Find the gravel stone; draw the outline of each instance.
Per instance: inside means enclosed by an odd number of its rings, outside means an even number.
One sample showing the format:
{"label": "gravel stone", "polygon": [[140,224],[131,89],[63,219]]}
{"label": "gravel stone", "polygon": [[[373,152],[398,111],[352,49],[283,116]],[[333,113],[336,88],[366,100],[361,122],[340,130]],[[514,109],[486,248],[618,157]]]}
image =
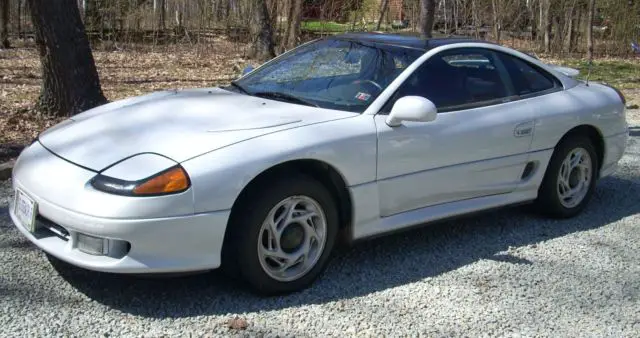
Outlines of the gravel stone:
{"label": "gravel stone", "polygon": [[0,337],[52,336],[102,337],[121,336],[264,336],[268,337],[319,336],[552,336],[640,337],[640,120],[631,123],[629,146],[616,174],[600,181],[595,197],[582,215],[570,220],[551,220],[539,217],[524,207],[495,211],[365,242],[337,253],[323,277],[310,289],[291,295],[268,298],[257,297],[217,272],[187,277],[171,278],[130,277],[86,271],[48,260],[44,254],[21,236],[9,219],[7,207],[12,194],[10,181],[0,182]]}

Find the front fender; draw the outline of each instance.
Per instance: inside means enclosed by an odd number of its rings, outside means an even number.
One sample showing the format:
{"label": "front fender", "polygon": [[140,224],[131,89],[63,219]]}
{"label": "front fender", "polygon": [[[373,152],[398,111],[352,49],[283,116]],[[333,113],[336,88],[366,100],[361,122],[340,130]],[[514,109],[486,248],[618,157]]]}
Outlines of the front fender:
{"label": "front fender", "polygon": [[377,144],[373,116],[361,115],[353,118],[331,121],[274,133],[246,141],[185,161],[181,164],[190,175],[194,197],[194,208],[196,213],[231,209],[235,201],[241,192],[253,179],[266,170],[283,163],[296,160],[309,159],[320,161],[328,164],[335,168],[343,177],[348,186],[357,185],[375,180],[376,168]]}

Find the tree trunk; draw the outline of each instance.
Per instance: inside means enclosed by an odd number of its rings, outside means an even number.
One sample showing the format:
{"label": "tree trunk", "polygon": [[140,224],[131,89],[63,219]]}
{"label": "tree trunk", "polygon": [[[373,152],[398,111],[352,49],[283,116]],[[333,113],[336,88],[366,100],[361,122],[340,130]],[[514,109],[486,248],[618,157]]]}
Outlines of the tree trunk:
{"label": "tree trunk", "polygon": [[587,39],[587,59],[592,60],[593,56],[594,49],[593,32],[593,24],[595,13],[595,4],[596,0],[589,0],[588,10],[587,29],[586,35]]}
{"label": "tree trunk", "polygon": [[568,53],[572,52],[573,48],[573,38],[574,18],[575,12],[574,3],[566,12],[566,16],[565,23],[566,31],[564,43],[564,52]]}
{"label": "tree trunk", "polygon": [[562,44],[563,32],[561,23],[562,19],[561,13],[554,12],[555,15],[552,15],[552,23],[551,21],[552,26],[551,30],[552,34],[551,39],[551,49],[552,55],[559,51],[562,51]]}
{"label": "tree trunk", "polygon": [[500,7],[499,9],[499,4],[497,4],[497,0],[492,0],[492,6],[493,22],[494,38],[499,45],[501,38],[501,18],[499,13]]}
{"label": "tree trunk", "polygon": [[551,52],[551,42],[552,20],[550,10],[551,5],[550,2],[552,0],[544,0],[544,8],[542,24],[543,25],[544,45],[544,51],[547,53]]}
{"label": "tree trunk", "polygon": [[420,0],[420,33],[423,38],[432,38],[432,33],[435,15],[435,0]]}
{"label": "tree trunk", "polygon": [[581,29],[584,24],[583,22],[583,18],[585,14],[586,8],[582,7],[583,6],[578,6],[576,12],[576,16],[574,20],[574,31],[572,35],[573,40],[572,44],[574,51],[576,50],[579,44],[579,39],[582,34],[581,35],[582,30]]}
{"label": "tree trunk", "polygon": [[154,0],[154,10],[156,14],[157,26],[156,26],[158,30],[163,31],[165,30],[166,26],[166,11],[165,0]]}
{"label": "tree trunk", "polygon": [[175,20],[176,28],[179,30],[177,31],[182,31],[183,25],[183,13],[182,11],[179,7],[175,9]]}
{"label": "tree trunk", "polygon": [[94,31],[97,29],[102,27],[102,23],[103,19],[100,10],[101,6],[103,5],[100,0],[86,0],[84,4],[84,13],[85,19],[84,23],[88,31]]}
{"label": "tree trunk", "polygon": [[351,25],[351,29],[353,32],[356,28],[357,20],[359,16],[360,12],[360,8],[358,8],[362,5],[358,4],[357,3],[355,10],[354,8],[353,15]]}
{"label": "tree trunk", "polygon": [[283,50],[292,49],[297,45],[297,41],[299,36],[302,16],[302,10],[303,0],[291,0],[289,11],[287,19],[289,24],[288,24],[283,42]]}
{"label": "tree trunk", "polygon": [[478,17],[476,0],[472,0],[472,12],[473,24],[475,32],[475,38],[478,39],[479,39],[479,22]]}
{"label": "tree trunk", "polygon": [[9,0],[0,0],[0,11],[2,23],[0,33],[0,43],[3,48],[9,48],[10,46],[8,36],[9,14]]}
{"label": "tree trunk", "polygon": [[270,19],[269,12],[267,5],[266,0],[255,0],[256,7],[254,10],[254,19],[251,26],[253,31],[251,35],[256,37],[252,47],[251,53],[251,57],[253,57],[263,61],[275,57],[275,51],[273,39],[273,30],[272,23]]}
{"label": "tree trunk", "polygon": [[17,5],[17,35],[19,39],[22,39],[23,35],[22,28],[22,1],[24,0],[18,0]]}
{"label": "tree trunk", "polygon": [[224,16],[225,18],[225,25],[227,28],[228,29],[230,28],[231,10],[231,0],[226,0],[223,9]]}
{"label": "tree trunk", "polygon": [[269,10],[269,16],[271,20],[271,23],[272,33],[275,37],[275,35],[273,32],[277,26],[278,22],[278,8],[279,10],[278,4],[278,0],[272,0],[271,2],[271,6]]}
{"label": "tree trunk", "polygon": [[379,31],[381,29],[381,25],[384,18],[384,16],[388,8],[389,2],[389,0],[382,0],[381,9],[379,19],[377,23],[376,30],[377,31]]}
{"label": "tree trunk", "polygon": [[454,6],[453,10],[454,20],[454,33],[457,32],[459,25],[459,12],[458,1],[456,0],[454,0]]}
{"label": "tree trunk", "polygon": [[43,113],[58,116],[71,116],[107,102],[101,89],[98,75],[85,30],[77,7],[74,0],[61,0],[57,1],[43,0],[28,0],[32,21],[36,35],[36,39],[42,66],[42,76],[43,80],[38,105]]}
{"label": "tree trunk", "polygon": [[537,40],[537,34],[538,30],[536,26],[536,12],[534,7],[534,3],[535,2],[532,1],[528,2],[528,8],[530,16],[529,18],[530,22],[531,30],[531,40],[532,42]]}
{"label": "tree trunk", "polygon": [[539,0],[538,7],[539,5],[539,13],[538,20],[539,20],[538,27],[538,39],[541,39],[544,35],[545,28],[544,23],[544,11],[545,5],[544,0]]}
{"label": "tree trunk", "polygon": [[444,20],[444,30],[445,34],[447,34],[449,29],[449,18],[448,11],[447,2],[446,0],[442,0],[442,4]]}

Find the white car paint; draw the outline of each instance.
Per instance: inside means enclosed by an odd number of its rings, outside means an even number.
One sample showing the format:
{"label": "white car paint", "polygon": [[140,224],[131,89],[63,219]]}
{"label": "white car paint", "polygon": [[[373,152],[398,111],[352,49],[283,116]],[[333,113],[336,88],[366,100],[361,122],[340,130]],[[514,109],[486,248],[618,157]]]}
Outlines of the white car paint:
{"label": "white car paint", "polygon": [[[162,96],[153,96],[149,99],[113,109],[103,108],[98,115],[91,111],[80,114],[72,119],[77,122],[68,123],[58,129],[56,133],[46,133],[40,136],[40,141],[47,149],[72,162],[94,170],[99,171],[127,157],[142,153],[151,153],[160,154],[178,162],[251,138],[296,127],[348,117],[356,115],[338,111],[325,110],[319,113],[315,108],[300,106],[292,106],[286,103],[236,94],[217,88],[206,88],[170,92]],[[86,119],[84,114],[91,115]]]}

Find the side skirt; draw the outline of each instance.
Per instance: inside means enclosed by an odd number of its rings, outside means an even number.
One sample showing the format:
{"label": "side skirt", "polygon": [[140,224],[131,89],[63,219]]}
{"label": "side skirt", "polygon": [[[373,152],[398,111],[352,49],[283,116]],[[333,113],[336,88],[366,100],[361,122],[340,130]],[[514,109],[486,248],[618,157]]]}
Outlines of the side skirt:
{"label": "side skirt", "polygon": [[504,194],[488,196],[453,202],[428,207],[409,211],[394,215],[375,219],[368,222],[354,222],[352,243],[362,240],[378,237],[391,233],[429,225],[433,223],[461,217],[467,217],[471,215],[479,213],[516,205],[527,204],[534,201],[537,196],[537,190],[527,190]]}

